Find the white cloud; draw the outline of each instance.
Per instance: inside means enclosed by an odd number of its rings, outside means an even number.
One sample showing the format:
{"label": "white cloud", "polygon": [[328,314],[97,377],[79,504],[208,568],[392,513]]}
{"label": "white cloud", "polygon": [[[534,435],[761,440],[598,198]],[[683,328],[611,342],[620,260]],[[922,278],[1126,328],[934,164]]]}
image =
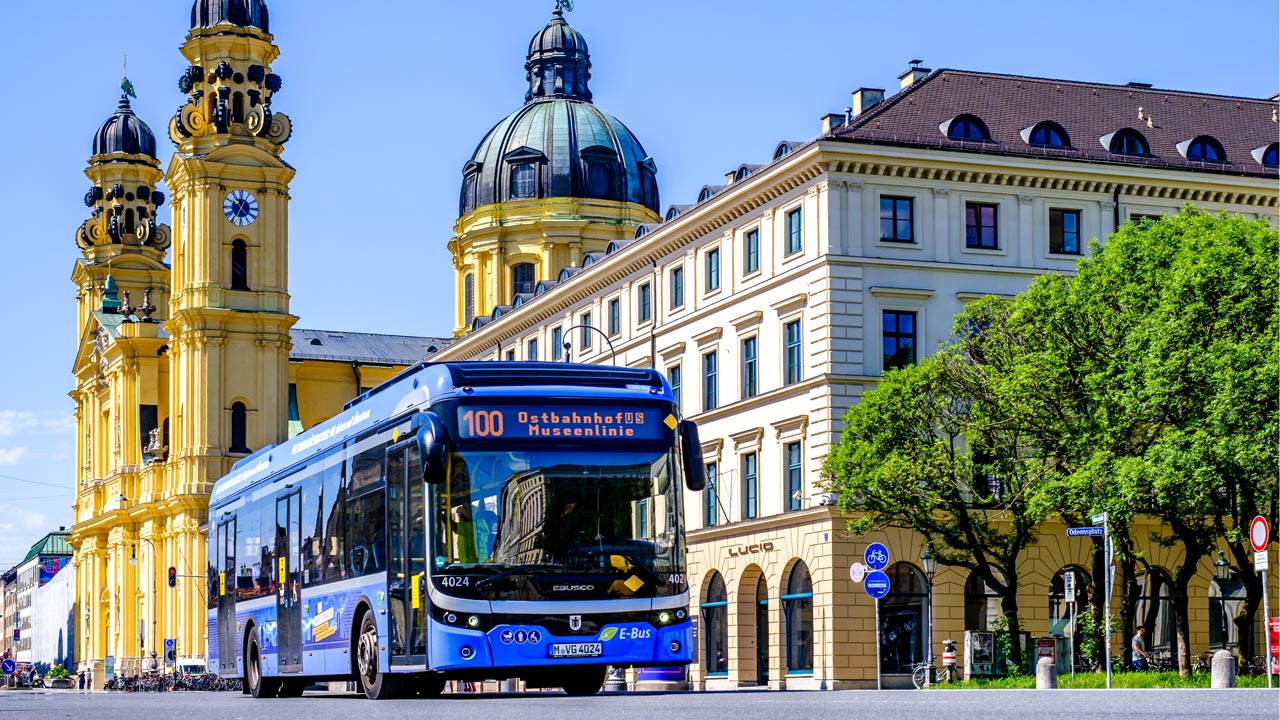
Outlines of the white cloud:
{"label": "white cloud", "polygon": [[0,448],[0,465],[11,465],[19,463],[25,454],[28,448],[19,446],[10,449]]}
{"label": "white cloud", "polygon": [[49,418],[40,418],[29,412],[10,410],[0,410],[0,437],[11,436],[32,429],[51,432],[68,432],[74,430],[75,425],[74,416],[68,415]]}

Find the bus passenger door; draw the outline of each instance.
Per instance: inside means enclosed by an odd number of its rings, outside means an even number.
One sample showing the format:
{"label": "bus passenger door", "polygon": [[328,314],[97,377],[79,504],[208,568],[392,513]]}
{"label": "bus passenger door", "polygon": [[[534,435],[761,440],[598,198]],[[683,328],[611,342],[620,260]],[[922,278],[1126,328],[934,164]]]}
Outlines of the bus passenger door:
{"label": "bus passenger door", "polygon": [[234,517],[218,525],[215,543],[215,551],[221,559],[220,563],[214,562],[219,568],[217,614],[217,633],[219,665],[219,674],[226,676],[235,674],[238,648],[237,627],[235,609],[238,582],[235,557],[236,537],[236,521]]}
{"label": "bus passenger door", "polygon": [[390,548],[389,565],[391,645],[391,664],[396,665],[425,665],[425,552],[425,487],[416,442],[411,441],[389,449],[388,455],[387,476],[388,487],[387,516],[387,532]]}
{"label": "bus passenger door", "polygon": [[284,673],[302,672],[301,622],[300,539],[300,493],[295,492],[289,496],[277,500],[276,552],[277,564],[277,659],[279,672]]}

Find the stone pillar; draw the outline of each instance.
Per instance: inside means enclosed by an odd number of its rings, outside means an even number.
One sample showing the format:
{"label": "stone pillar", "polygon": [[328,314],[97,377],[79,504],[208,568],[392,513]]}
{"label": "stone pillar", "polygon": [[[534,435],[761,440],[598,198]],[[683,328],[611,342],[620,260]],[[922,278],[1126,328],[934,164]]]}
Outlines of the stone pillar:
{"label": "stone pillar", "polygon": [[1054,658],[1050,657],[1042,657],[1037,661],[1036,670],[1036,689],[1056,689],[1058,685],[1057,681],[1056,666]]}
{"label": "stone pillar", "polygon": [[1236,660],[1229,651],[1222,649],[1216,652],[1212,658],[1211,681],[1211,688],[1236,688]]}

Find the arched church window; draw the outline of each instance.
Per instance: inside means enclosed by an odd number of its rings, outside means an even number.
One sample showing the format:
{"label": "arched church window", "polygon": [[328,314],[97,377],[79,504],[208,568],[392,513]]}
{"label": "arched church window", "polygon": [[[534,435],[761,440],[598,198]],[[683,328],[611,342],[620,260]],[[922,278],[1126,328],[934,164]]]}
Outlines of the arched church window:
{"label": "arched church window", "polygon": [[127,209],[124,213],[123,233],[127,235],[133,235],[136,230],[136,226],[135,211],[132,209]]}
{"label": "arched church window", "polygon": [[591,197],[604,198],[610,195],[612,181],[610,168],[601,163],[589,163],[587,166],[587,178],[588,192]]}
{"label": "arched church window", "polygon": [[242,123],[245,121],[245,110],[244,95],[241,93],[235,93],[232,102],[232,118],[233,122]]}
{"label": "arched church window", "polygon": [[473,320],[475,316],[474,289],[474,274],[468,273],[464,278],[463,282],[464,304],[464,324],[469,325]]}
{"label": "arched church window", "polygon": [[531,263],[522,263],[512,266],[512,297],[519,294],[532,293],[536,285],[534,270],[534,265]]}
{"label": "arched church window", "polygon": [[464,184],[463,213],[468,212],[476,207],[476,201],[477,175],[473,174],[466,177]]}
{"label": "arched church window", "polygon": [[229,451],[233,453],[250,453],[251,451],[247,445],[247,408],[242,402],[234,402],[231,409],[231,441]]}
{"label": "arched church window", "polygon": [[235,240],[232,245],[231,258],[231,290],[250,290],[247,281],[247,244],[242,240]]}
{"label": "arched church window", "polygon": [[524,163],[515,166],[512,170],[512,197],[517,199],[532,198],[536,196],[537,192],[536,171],[533,165],[529,163]]}

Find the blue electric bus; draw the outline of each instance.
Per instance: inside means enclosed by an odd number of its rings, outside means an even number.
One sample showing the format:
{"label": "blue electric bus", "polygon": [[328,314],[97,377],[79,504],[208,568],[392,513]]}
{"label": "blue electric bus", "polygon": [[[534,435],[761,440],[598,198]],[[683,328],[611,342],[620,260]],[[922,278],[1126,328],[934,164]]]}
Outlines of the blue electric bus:
{"label": "blue electric bus", "polygon": [[208,640],[210,670],[226,677],[241,677],[253,697],[299,696],[305,686],[320,680],[354,680],[371,699],[442,693],[446,681],[522,678],[529,687],[559,687],[571,695],[590,695],[601,689],[607,666],[655,667],[688,664],[693,653],[680,486],[700,491],[705,482],[696,425],[682,420],[663,376],[652,370],[546,363],[421,363],[349,402],[343,412],[283,443],[246,456],[215,484],[210,500],[208,540]]}

